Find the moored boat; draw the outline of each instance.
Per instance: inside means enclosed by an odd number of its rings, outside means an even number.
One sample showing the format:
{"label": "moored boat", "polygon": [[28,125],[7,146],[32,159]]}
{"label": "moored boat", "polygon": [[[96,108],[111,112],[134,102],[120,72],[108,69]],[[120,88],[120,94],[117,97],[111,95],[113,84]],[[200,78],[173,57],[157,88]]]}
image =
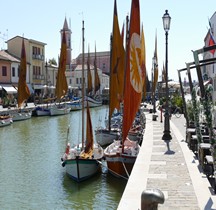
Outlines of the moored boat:
{"label": "moored boat", "polygon": [[13,122],[13,120],[11,116],[9,115],[0,115],[0,127],[5,127],[3,126],[11,125]]}
{"label": "moored boat", "polygon": [[[132,1],[131,10],[131,17],[129,29],[130,30],[125,33],[128,34],[126,42],[126,56],[124,56],[124,50],[122,37],[119,30],[118,23],[116,1],[114,1],[113,33],[112,34],[111,53],[112,51],[111,60],[110,83],[110,108],[109,118],[110,120],[113,113],[114,108],[119,109],[121,101],[123,101],[123,111],[122,134],[122,139],[115,141],[110,145],[105,148],[104,153],[105,159],[106,159],[109,172],[118,177],[128,178],[132,170],[138,154],[139,154],[140,146],[137,141],[131,141],[128,136],[129,131],[133,123],[141,102],[143,85],[144,81],[144,76],[143,72],[145,67],[145,59],[140,56],[144,53],[141,43],[144,43],[144,34],[140,37],[140,20],[139,3]],[[126,69],[123,69],[125,65]]]}
{"label": "moored boat", "polygon": [[58,104],[60,105],[55,105],[49,108],[50,110],[50,116],[54,116],[61,115],[69,114],[71,109],[64,104]]}
{"label": "moored boat", "polygon": [[108,145],[112,143],[114,142],[112,141],[119,139],[121,135],[121,130],[118,128],[112,128],[110,129],[106,128],[100,128],[102,127],[95,129],[95,134],[96,142],[103,147]]}
{"label": "moored boat", "polygon": [[[65,165],[66,169],[66,172],[71,178],[77,182],[80,182],[88,179],[93,176],[98,172],[100,171],[101,167],[100,161],[102,160],[104,154],[103,153],[103,148],[99,145],[94,143],[92,124],[91,119],[90,110],[87,101],[86,114],[86,135],[84,139],[84,133],[83,131],[82,133],[81,144],[76,145],[78,146],[71,147],[69,143],[67,144],[65,152],[62,158],[61,158],[63,168]],[[82,100],[82,132],[85,128],[84,123],[84,100]],[[83,51],[82,74],[82,81],[84,81],[84,49],[83,47]],[[82,83],[82,96],[84,96],[84,83]],[[83,38],[82,40],[84,41],[84,20],[83,23]],[[84,42],[83,44],[84,47]]]}
{"label": "moored boat", "polygon": [[32,110],[21,110],[17,112],[14,112],[11,114],[13,121],[20,121],[30,119],[32,116]]}

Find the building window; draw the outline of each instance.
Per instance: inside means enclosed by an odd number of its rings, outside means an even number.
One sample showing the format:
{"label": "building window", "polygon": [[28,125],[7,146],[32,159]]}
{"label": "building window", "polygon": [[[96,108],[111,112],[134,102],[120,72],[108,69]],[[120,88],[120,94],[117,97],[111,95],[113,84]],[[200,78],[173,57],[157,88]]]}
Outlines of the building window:
{"label": "building window", "polygon": [[79,80],[80,79],[76,78],[76,84],[79,84]]}
{"label": "building window", "polygon": [[15,67],[12,67],[12,77],[13,77],[17,76],[15,74]]}
{"label": "building window", "polygon": [[2,66],[2,76],[7,76],[7,67],[6,66]]}
{"label": "building window", "polygon": [[69,84],[72,84],[72,79],[69,79]]}

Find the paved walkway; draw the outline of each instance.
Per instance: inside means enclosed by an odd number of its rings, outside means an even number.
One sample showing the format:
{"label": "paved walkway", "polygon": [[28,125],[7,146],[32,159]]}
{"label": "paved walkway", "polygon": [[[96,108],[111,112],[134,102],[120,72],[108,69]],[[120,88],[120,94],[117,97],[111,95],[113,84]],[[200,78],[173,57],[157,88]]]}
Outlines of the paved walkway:
{"label": "paved walkway", "polygon": [[172,138],[170,142],[163,141],[162,138],[164,127],[164,123],[161,123],[159,118],[157,121],[152,121],[152,114],[146,112],[146,128],[144,138],[140,152],[138,156],[133,170],[118,207],[118,210],[126,210],[141,209],[141,193],[147,189],[160,189],[163,193],[165,197],[165,201],[164,204],[159,204],[158,209],[165,210],[207,210],[216,209],[216,197],[213,192],[208,180],[199,167],[198,161],[193,153],[188,147],[185,138],[174,124],[170,120],[170,127]]}

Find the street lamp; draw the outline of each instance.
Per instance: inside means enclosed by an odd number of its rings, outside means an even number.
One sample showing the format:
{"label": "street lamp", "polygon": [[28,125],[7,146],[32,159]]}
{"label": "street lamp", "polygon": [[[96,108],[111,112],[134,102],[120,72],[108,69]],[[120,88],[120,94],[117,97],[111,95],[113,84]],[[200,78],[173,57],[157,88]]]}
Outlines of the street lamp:
{"label": "street lamp", "polygon": [[169,113],[169,109],[168,100],[169,96],[168,81],[168,32],[170,28],[171,17],[169,15],[168,10],[165,10],[165,13],[162,18],[163,22],[163,26],[165,31],[166,43],[166,56],[165,60],[166,76],[166,102],[165,113],[164,118],[165,116],[164,125],[164,133],[162,137],[163,140],[171,140],[172,138],[172,136],[170,134],[170,130]]}

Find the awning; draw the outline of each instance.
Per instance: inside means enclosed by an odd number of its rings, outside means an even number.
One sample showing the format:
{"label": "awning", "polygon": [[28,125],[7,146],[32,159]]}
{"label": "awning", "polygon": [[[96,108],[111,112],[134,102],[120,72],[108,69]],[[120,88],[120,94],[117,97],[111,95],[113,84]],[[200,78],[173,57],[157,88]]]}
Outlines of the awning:
{"label": "awning", "polygon": [[9,94],[16,94],[17,92],[17,90],[12,86],[9,85],[5,86],[7,85],[2,85],[2,88]]}

